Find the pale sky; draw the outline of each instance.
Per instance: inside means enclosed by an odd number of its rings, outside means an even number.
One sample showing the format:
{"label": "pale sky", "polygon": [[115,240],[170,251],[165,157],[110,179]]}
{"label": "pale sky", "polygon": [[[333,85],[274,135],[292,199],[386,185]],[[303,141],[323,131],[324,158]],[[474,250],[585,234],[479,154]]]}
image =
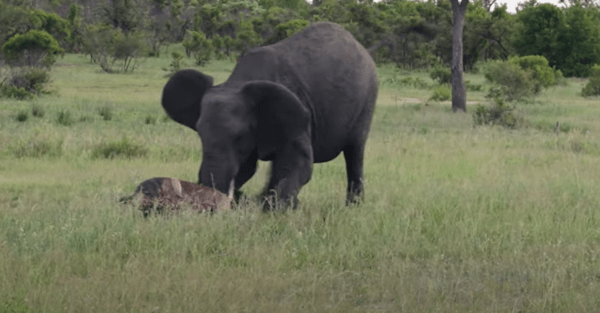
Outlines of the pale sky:
{"label": "pale sky", "polygon": [[[495,3],[502,4],[506,3],[507,5],[508,12],[514,13],[516,12],[515,8],[516,8],[518,3],[523,2],[525,2],[522,0],[497,0],[497,2]],[[560,7],[564,6],[559,4],[558,0],[538,0],[537,3],[551,3],[559,7]]]}

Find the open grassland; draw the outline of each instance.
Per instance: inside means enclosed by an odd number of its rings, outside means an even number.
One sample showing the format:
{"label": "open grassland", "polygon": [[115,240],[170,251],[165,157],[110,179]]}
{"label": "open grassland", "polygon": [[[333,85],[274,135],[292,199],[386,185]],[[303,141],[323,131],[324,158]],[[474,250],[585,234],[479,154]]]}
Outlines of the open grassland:
{"label": "open grassland", "polygon": [[[211,216],[185,213],[176,216],[143,218],[140,212],[116,203],[117,197],[131,193],[138,183],[152,176],[168,176],[195,181],[201,157],[200,140],[194,132],[166,118],[159,102],[169,58],[149,59],[133,74],[103,74],[83,56],[67,55],[52,72],[56,94],[29,102],[1,100],[0,105],[0,312],[599,312],[600,299],[600,100],[578,97],[583,81],[570,79],[568,85],[548,89],[532,104],[519,104],[518,112],[529,126],[514,130],[473,126],[471,114],[451,114],[449,103],[423,103],[432,91],[393,83],[390,77],[417,77],[433,85],[426,73],[403,73],[390,67],[380,68],[381,89],[365,160],[366,198],[362,206],[343,206],[346,185],[343,158],[314,166],[313,178],[300,192],[301,208],[283,213],[262,213],[255,202],[244,203],[240,210]],[[213,75],[217,83],[226,80],[235,63],[222,61],[209,64],[203,71]],[[257,193],[264,185],[269,166],[261,163],[258,174],[243,189],[248,194]],[[469,92],[469,101],[483,102],[485,91]],[[472,83],[483,84],[481,75],[466,75]],[[554,134],[556,120],[563,124],[563,133]],[[28,116],[24,122],[16,121],[25,111]]]}

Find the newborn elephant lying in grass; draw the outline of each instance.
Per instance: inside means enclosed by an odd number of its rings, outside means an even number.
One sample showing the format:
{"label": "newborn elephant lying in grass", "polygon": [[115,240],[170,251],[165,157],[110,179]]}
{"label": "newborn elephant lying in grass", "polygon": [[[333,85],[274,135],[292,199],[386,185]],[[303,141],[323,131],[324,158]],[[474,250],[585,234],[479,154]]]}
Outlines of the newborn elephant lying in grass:
{"label": "newborn elephant lying in grass", "polygon": [[155,177],[142,182],[136,189],[133,195],[127,196],[120,199],[119,202],[126,203],[132,200],[138,205],[143,212],[145,217],[149,215],[154,208],[158,213],[169,207],[173,210],[189,207],[200,212],[207,211],[213,212],[230,210],[233,197],[233,182],[232,180],[228,195],[223,194],[215,189],[205,186],[186,181],[179,180],[174,178],[159,177]]}

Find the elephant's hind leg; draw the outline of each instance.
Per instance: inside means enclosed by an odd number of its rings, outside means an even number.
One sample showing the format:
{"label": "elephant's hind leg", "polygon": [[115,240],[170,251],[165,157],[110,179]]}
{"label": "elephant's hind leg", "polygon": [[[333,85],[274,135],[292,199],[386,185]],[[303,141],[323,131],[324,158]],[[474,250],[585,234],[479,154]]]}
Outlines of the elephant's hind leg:
{"label": "elephant's hind leg", "polygon": [[362,200],[364,195],[363,178],[363,164],[365,144],[361,143],[344,147],[343,152],[346,164],[347,178],[348,182],[346,204],[347,205],[358,203]]}

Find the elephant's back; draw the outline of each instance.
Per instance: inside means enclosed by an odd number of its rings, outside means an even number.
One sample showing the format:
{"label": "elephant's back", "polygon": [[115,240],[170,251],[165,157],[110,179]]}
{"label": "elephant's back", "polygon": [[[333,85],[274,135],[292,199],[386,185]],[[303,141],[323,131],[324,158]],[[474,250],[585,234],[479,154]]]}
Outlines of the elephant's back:
{"label": "elephant's back", "polygon": [[274,44],[253,49],[240,59],[228,81],[234,83],[255,80],[267,80],[282,84],[297,95],[312,113],[312,134],[314,162],[326,162],[336,157],[344,146],[349,144],[364,133],[365,123],[370,123],[374,107],[378,86],[375,65],[368,51],[347,31],[339,25],[327,22],[319,22],[311,25],[302,31],[286,39]]}
{"label": "elephant's back", "polygon": [[[309,26],[302,31],[277,43],[252,49],[239,60],[228,81],[232,82],[256,80],[266,80],[281,83],[286,86],[309,81],[321,81],[328,80],[325,85],[341,83],[339,81],[360,80],[366,84],[377,82],[375,64],[367,50],[354,38],[352,34],[339,25],[328,22],[319,22]],[[301,86],[306,88],[312,86]]]}
{"label": "elephant's back", "polygon": [[274,49],[281,49],[279,54],[280,62],[288,66],[288,70],[280,74],[280,81],[297,94],[299,98],[309,105],[313,114],[313,126],[312,133],[315,162],[326,162],[336,157],[344,146],[355,143],[358,137],[364,137],[365,126],[370,124],[378,91],[378,84],[375,63],[366,49],[347,31],[337,24],[325,22],[313,24],[303,31],[273,46]]}

